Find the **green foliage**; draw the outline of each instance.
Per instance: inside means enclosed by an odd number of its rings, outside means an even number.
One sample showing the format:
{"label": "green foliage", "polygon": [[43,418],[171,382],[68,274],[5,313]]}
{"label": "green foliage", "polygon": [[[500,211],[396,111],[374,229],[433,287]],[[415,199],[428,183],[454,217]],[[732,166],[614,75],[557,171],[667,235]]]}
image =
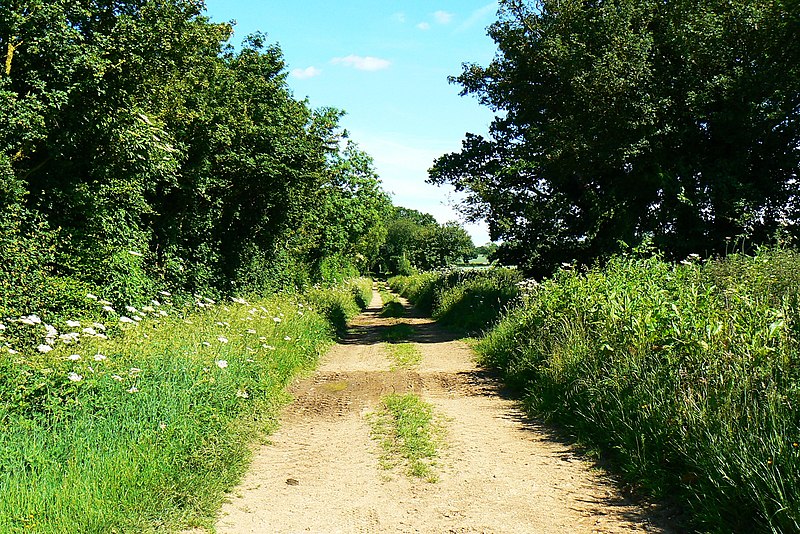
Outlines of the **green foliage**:
{"label": "green foliage", "polygon": [[317,312],[326,317],[337,333],[341,335],[345,333],[347,328],[347,323],[363,309],[367,306],[371,299],[372,291],[372,280],[364,278],[345,281],[333,287],[322,288],[318,287],[310,289],[306,292],[306,297],[309,303]]}
{"label": "green foliage", "polygon": [[428,214],[405,208],[396,208],[393,220],[387,226],[387,235],[382,249],[383,263],[387,270],[396,275],[408,276],[414,274],[418,269],[427,270],[447,267],[468,257],[473,253],[474,247],[471,239],[467,232],[455,222],[450,222],[440,225]]}
{"label": "green foliage", "polygon": [[[58,343],[50,353],[33,356],[0,354],[0,417],[5,425],[0,439],[0,529],[4,532],[144,532],[175,530],[189,526],[211,526],[225,492],[236,482],[245,468],[253,438],[273,428],[282,402],[289,400],[283,389],[296,373],[313,365],[329,340],[330,327],[326,320],[287,294],[249,303],[242,301],[211,306],[204,299],[185,311],[166,304],[142,312],[146,316],[141,323],[107,327],[108,341],[96,335],[82,335],[77,343]],[[40,325],[22,325],[32,331],[45,331]]]}
{"label": "green foliage", "polygon": [[632,482],[659,495],[668,495],[690,506],[697,527],[704,531],[757,531],[794,532],[800,528],[800,490],[796,475],[800,466],[798,403],[800,399],[797,331],[800,289],[800,257],[796,252],[764,250],[754,257],[734,256],[722,261],[673,266],[658,259],[614,258],[605,268],[579,273],[570,269],[531,287],[523,306],[514,309],[478,346],[484,363],[501,369],[509,381],[525,391],[529,408],[567,427],[611,455]]}
{"label": "green foliage", "polygon": [[[430,171],[430,182],[447,183],[468,194],[463,209],[471,219],[488,219],[492,238],[504,240],[499,258],[538,276],[550,275],[562,262],[590,265],[621,250],[620,242],[634,247],[649,238],[668,258],[678,260],[693,252],[709,255],[730,252],[730,239],[743,238],[748,246],[771,241],[785,222],[797,222],[796,181],[800,167],[798,106],[800,102],[800,44],[796,2],[618,0],[586,2],[501,0],[500,18],[488,31],[499,47],[495,59],[486,67],[466,63],[462,74],[452,80],[497,112],[489,138],[468,134],[460,152],[441,156]],[[795,237],[797,224],[787,229]]]}
{"label": "green foliage", "polygon": [[402,295],[408,298],[420,309],[430,314],[442,324],[470,334],[482,332],[492,327],[506,310],[508,306],[518,298],[520,293],[519,286],[522,277],[518,271],[510,269],[491,269],[487,270],[454,270],[442,273],[428,273],[407,277],[394,277],[389,280],[390,285]]}

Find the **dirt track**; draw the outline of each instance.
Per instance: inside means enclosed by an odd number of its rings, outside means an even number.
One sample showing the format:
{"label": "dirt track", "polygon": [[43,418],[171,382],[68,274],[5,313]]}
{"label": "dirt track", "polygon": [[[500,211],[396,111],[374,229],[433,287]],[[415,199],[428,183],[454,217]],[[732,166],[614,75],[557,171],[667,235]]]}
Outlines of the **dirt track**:
{"label": "dirt track", "polygon": [[[525,533],[668,532],[655,524],[652,512],[624,501],[606,478],[541,426],[527,418],[503,392],[496,380],[474,366],[472,349],[437,327],[431,320],[413,316],[409,307],[404,319],[380,319],[380,297],[376,291],[370,308],[353,322],[349,334],[324,357],[316,374],[292,387],[296,401],[287,408],[280,430],[257,453],[250,470],[223,508],[216,528],[219,533],[313,532],[318,533],[396,532],[405,533]],[[439,482],[430,483],[379,467],[380,447],[371,439],[367,417],[384,394],[415,391],[445,419],[446,443],[438,467]],[[413,324],[412,340],[422,350],[422,362],[414,369],[393,371],[382,341],[381,331],[397,321]]]}

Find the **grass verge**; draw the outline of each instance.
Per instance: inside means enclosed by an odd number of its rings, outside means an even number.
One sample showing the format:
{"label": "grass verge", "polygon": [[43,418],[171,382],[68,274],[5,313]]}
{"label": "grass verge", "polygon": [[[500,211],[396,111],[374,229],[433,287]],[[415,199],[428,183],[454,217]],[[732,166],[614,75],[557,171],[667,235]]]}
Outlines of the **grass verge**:
{"label": "grass verge", "polygon": [[399,464],[405,465],[409,474],[433,483],[439,479],[434,469],[440,449],[444,442],[444,426],[435,419],[432,406],[413,394],[399,395],[393,394],[383,398],[380,407],[370,418],[373,438],[378,440],[385,453],[382,462],[385,468],[391,468]]}
{"label": "grass verge", "polygon": [[[198,301],[198,307],[187,313],[162,304],[142,313],[141,320],[114,326],[118,333],[108,338],[86,334],[52,344],[56,348],[40,354],[4,354],[0,360],[0,416],[4,429],[0,436],[0,532],[152,532],[199,526],[210,527],[226,490],[235,484],[249,461],[249,443],[273,429],[279,408],[287,399],[283,388],[294,375],[312,367],[331,340],[332,330],[326,314],[311,310],[308,302],[290,294],[258,301],[218,304]],[[45,330],[39,323],[20,327]]]}

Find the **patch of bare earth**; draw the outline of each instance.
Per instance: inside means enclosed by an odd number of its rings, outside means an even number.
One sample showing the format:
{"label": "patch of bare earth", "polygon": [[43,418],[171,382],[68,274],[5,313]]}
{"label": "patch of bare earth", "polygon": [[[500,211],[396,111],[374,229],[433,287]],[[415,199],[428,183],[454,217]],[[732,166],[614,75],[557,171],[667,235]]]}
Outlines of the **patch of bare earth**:
{"label": "patch of bare earth", "polygon": [[[513,400],[504,397],[497,382],[475,366],[471,349],[424,318],[380,319],[380,297],[375,292],[370,308],[353,322],[349,335],[326,355],[315,375],[294,385],[295,402],[287,408],[280,430],[257,452],[251,468],[222,509],[216,528],[219,533],[284,533],[291,532],[344,533],[370,532],[431,533],[519,533],[668,532],[655,521],[652,511],[625,501],[606,477],[541,426],[524,415]],[[371,437],[367,414],[374,410],[382,396],[392,393],[416,392],[446,421],[446,445],[436,467],[439,481],[431,483],[381,468],[379,446]],[[397,321],[414,325],[412,339],[422,351],[422,362],[415,369],[391,371],[381,332]]]}

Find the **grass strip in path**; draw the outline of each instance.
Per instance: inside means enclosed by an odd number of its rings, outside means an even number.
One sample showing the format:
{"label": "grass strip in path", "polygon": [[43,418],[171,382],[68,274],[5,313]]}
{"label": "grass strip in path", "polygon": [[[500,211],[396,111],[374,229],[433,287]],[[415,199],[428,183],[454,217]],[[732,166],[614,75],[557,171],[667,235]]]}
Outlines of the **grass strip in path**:
{"label": "grass strip in path", "polygon": [[412,368],[420,363],[422,358],[421,352],[416,345],[408,342],[402,342],[400,343],[390,343],[386,345],[389,356],[392,361],[391,370],[406,369]]}
{"label": "grass strip in path", "polygon": [[399,464],[406,464],[409,475],[424,479],[429,482],[436,482],[438,477],[434,470],[436,458],[443,443],[444,428],[436,418],[431,405],[421,400],[418,395],[410,394],[403,395],[393,394],[384,397],[377,411],[371,415],[372,436],[379,441],[384,451],[382,463],[387,470]]}

